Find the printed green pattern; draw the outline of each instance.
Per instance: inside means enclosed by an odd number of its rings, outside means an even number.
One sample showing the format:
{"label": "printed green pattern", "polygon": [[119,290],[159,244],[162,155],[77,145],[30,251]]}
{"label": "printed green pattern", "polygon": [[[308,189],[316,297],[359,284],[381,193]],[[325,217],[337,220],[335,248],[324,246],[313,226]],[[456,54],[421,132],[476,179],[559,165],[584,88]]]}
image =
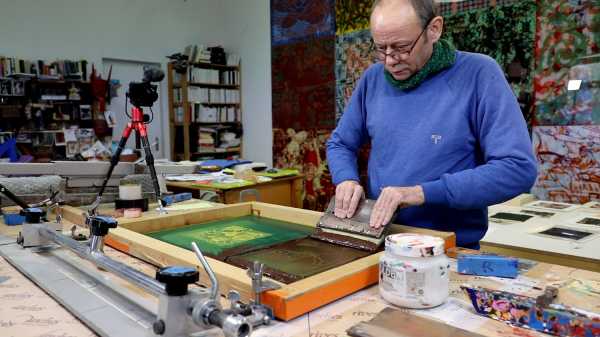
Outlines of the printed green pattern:
{"label": "printed green pattern", "polygon": [[306,237],[312,232],[313,228],[301,225],[254,216],[244,216],[200,224],[174,229],[150,233],[148,235],[159,240],[187,249],[191,251],[191,242],[196,242],[201,250],[208,255],[222,257],[231,253],[240,253],[262,248],[288,241]]}

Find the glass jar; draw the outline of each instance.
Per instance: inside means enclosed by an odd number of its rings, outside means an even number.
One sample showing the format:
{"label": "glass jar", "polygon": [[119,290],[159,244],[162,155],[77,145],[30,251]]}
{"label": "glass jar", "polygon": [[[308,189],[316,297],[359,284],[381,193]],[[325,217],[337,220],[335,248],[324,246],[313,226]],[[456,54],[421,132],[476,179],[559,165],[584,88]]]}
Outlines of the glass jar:
{"label": "glass jar", "polygon": [[380,257],[379,276],[379,290],[382,297],[387,301],[398,306],[410,308],[430,308],[440,305],[446,300],[449,294],[449,260],[444,253],[444,240],[437,237],[415,234],[394,234],[386,237],[385,242],[385,253]]}

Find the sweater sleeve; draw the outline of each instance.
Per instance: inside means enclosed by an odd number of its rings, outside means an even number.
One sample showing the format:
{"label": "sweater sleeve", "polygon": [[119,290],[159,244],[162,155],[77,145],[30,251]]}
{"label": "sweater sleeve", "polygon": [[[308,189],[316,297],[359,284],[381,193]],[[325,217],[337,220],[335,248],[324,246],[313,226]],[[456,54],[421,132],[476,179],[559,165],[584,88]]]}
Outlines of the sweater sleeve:
{"label": "sweater sleeve", "polygon": [[368,138],[368,133],[366,129],[366,110],[365,101],[367,76],[365,72],[354,91],[352,96],[345,109],[344,113],[339,121],[337,126],[327,143],[327,158],[330,171],[332,175],[332,180],[335,185],[347,180],[352,180],[359,181],[359,177],[357,161],[357,153],[361,146],[365,143]]}
{"label": "sweater sleeve", "polygon": [[474,79],[479,85],[475,99],[474,110],[470,112],[470,116],[475,119],[477,141],[481,150],[483,164],[474,168],[450,174],[444,174],[440,179],[422,184],[426,203],[443,205],[459,209],[481,208],[506,201],[518,195],[529,191],[537,178],[537,166],[532,144],[518,103],[499,66],[490,59],[491,65],[480,70]]}

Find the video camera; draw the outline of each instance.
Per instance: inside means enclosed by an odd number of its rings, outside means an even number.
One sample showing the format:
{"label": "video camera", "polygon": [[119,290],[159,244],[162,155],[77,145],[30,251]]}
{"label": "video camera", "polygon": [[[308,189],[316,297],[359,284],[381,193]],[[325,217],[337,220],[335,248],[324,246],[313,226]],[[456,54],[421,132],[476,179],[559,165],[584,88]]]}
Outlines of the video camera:
{"label": "video camera", "polygon": [[142,82],[130,82],[129,86],[129,90],[127,94],[130,100],[131,104],[139,108],[144,107],[150,107],[158,100],[157,85],[152,84],[152,82],[159,82],[163,80],[165,75],[161,69],[154,67],[144,66],[144,73]]}

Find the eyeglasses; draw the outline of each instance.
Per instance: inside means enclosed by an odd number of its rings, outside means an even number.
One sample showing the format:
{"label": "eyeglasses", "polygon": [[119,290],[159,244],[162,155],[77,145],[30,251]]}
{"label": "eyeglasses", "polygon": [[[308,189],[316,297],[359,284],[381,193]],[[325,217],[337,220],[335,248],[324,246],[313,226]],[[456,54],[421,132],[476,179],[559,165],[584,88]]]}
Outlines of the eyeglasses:
{"label": "eyeglasses", "polygon": [[374,41],[372,41],[372,50],[374,50],[377,58],[381,61],[385,61],[388,56],[393,58],[394,60],[399,61],[397,60],[408,58],[414,49],[419,40],[423,34],[427,29],[432,19],[430,19],[427,23],[424,28],[415,40],[409,47],[391,48],[391,52],[387,53],[388,46],[379,46],[375,45]]}

